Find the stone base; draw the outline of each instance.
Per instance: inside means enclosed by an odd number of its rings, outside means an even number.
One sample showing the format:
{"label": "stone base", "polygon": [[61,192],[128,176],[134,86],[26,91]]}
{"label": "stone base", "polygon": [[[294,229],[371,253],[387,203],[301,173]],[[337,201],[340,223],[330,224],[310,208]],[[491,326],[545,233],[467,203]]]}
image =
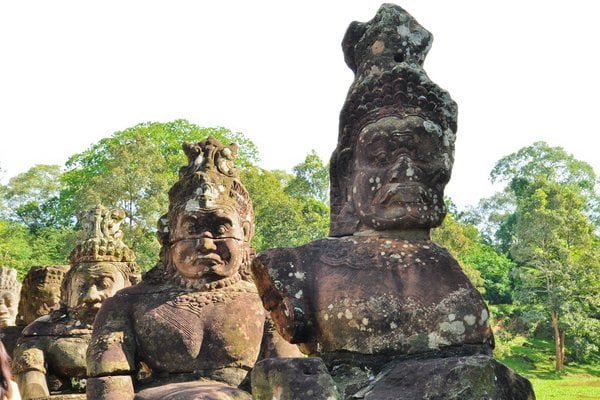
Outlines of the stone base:
{"label": "stone base", "polygon": [[[342,399],[347,400],[357,399],[368,400],[459,400],[535,400],[535,396],[530,382],[491,357],[482,355],[418,360],[391,361],[376,375],[366,380],[344,374],[337,375],[332,378],[327,371],[323,362],[318,358],[266,359],[256,364],[252,373],[252,387],[255,400],[282,400],[303,399],[326,400]],[[357,382],[370,382],[361,388]],[[338,390],[344,393],[338,395]]]}
{"label": "stone base", "polygon": [[227,400],[252,400],[252,396],[247,392],[220,382],[214,381],[202,380],[199,381],[176,383],[145,389],[135,394],[134,400]]}
{"label": "stone base", "polygon": [[252,392],[254,400],[285,400],[312,399],[335,400],[340,398],[334,383],[321,358],[311,357],[309,358],[271,358],[262,360],[255,365],[252,371]]}

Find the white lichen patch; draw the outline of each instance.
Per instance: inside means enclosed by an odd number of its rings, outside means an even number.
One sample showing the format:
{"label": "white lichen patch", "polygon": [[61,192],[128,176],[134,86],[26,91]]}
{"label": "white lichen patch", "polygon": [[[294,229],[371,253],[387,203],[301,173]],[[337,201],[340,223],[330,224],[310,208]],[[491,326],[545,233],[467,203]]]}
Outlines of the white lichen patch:
{"label": "white lichen patch", "polygon": [[456,315],[452,313],[448,315],[448,320],[452,322],[453,321],[456,319]]}
{"label": "white lichen patch", "polygon": [[464,333],[465,331],[465,326],[463,322],[464,321],[457,320],[456,321],[450,322],[443,322],[439,324],[440,329],[442,332],[446,332],[451,334],[460,335]]}
{"label": "white lichen patch", "polygon": [[480,326],[483,326],[487,322],[489,317],[488,313],[486,309],[483,309],[481,312],[481,317],[479,323]]}
{"label": "white lichen patch", "polygon": [[340,319],[342,318],[344,314],[343,312],[339,312],[337,315],[337,318]]}
{"label": "white lichen patch", "polygon": [[344,313],[345,318],[350,320],[351,318],[352,320],[353,316],[352,312],[348,309],[346,309]]}
{"label": "white lichen patch", "polygon": [[330,310],[332,310],[334,306],[332,305],[334,304],[329,304],[327,308]]}
{"label": "white lichen patch", "polygon": [[428,336],[428,347],[431,349],[437,349],[442,345],[448,345],[451,343],[443,337],[437,332],[431,332]]}
{"label": "white lichen patch", "polygon": [[466,323],[470,326],[474,325],[476,321],[476,317],[474,315],[468,314],[470,315],[465,315],[464,318],[463,318]]}
{"label": "white lichen patch", "polygon": [[305,273],[303,272],[297,272],[293,275],[297,278],[295,279],[304,280],[305,278]]}
{"label": "white lichen patch", "polygon": [[395,329],[397,328],[397,324],[393,322],[390,323],[390,327],[391,329]]}
{"label": "white lichen patch", "polygon": [[295,295],[295,296],[297,299],[301,299],[303,295],[303,291],[301,290],[299,290]]}

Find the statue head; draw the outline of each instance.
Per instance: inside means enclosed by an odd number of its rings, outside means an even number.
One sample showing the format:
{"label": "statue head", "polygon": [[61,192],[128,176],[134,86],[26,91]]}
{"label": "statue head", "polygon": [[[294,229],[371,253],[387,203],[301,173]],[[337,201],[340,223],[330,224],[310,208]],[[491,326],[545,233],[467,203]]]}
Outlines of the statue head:
{"label": "statue head", "polygon": [[169,212],[159,220],[159,239],[162,245],[161,260],[168,274],[185,287],[199,288],[210,287],[212,283],[228,278],[240,276],[247,277],[250,259],[253,252],[250,241],[254,232],[252,204],[248,192],[240,182],[239,172],[233,165],[239,148],[234,144],[225,147],[217,139],[210,137],[205,140],[194,144],[185,142],[183,148],[189,163],[179,170],[179,180],[169,191]]}
{"label": "statue head", "polygon": [[70,267],[69,265],[51,265],[49,266],[35,266],[31,267],[24,279],[18,308],[17,325],[25,326],[42,316],[46,315],[60,306],[61,286],[63,280],[66,273]]}
{"label": "statue head", "polygon": [[15,268],[0,267],[0,328],[8,326],[14,326],[17,314],[21,284],[17,279],[17,272]]}
{"label": "statue head", "polygon": [[123,234],[119,227],[125,216],[124,212],[119,209],[110,210],[98,204],[80,215],[80,221],[83,228],[81,238],[69,257],[72,267],[66,274],[61,286],[61,306],[67,309],[70,316],[83,324],[92,324],[94,319],[104,300],[113,295],[119,290],[137,283],[141,280],[140,269],[134,261],[136,256],[122,241]]}
{"label": "statue head", "polygon": [[430,80],[421,66],[430,45],[431,37],[412,17],[398,6],[384,3],[373,20],[367,23],[353,23],[349,28],[343,44],[347,62],[356,75],[340,115],[340,130],[337,146],[331,158],[331,236],[348,235],[362,231],[409,230],[425,230],[440,225],[446,213],[443,191],[450,177],[453,162],[457,112],[456,104],[445,91]]}

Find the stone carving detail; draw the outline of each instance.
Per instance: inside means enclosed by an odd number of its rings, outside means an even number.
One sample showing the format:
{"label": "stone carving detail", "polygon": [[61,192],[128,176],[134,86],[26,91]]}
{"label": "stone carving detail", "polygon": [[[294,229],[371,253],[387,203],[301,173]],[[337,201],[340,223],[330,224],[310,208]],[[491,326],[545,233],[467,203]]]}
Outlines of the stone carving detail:
{"label": "stone carving detail", "polygon": [[0,328],[16,325],[15,324],[21,287],[21,283],[17,279],[17,272],[14,268],[0,267]]}
{"label": "stone carving detail", "polygon": [[[401,8],[392,4],[383,4],[371,22],[350,24],[342,43],[346,62],[356,75],[341,112],[338,142],[331,159],[331,214],[330,237],[296,248],[267,250],[253,260],[252,271],[263,302],[283,338],[298,345],[305,354],[322,358],[339,392],[339,398],[396,398],[399,389],[413,400],[444,393],[464,393],[467,399],[533,399],[530,383],[523,378],[508,379],[509,373],[491,358],[494,343],[486,304],[448,251],[430,240],[430,229],[441,224],[446,213],[443,194],[451,173],[457,124],[457,106],[448,93],[430,80],[422,66],[433,36]],[[291,362],[266,367],[273,383],[286,380],[275,375]],[[463,391],[485,373],[483,386]],[[501,388],[499,382],[517,382],[515,390]],[[460,371],[465,379],[453,382],[453,371]]]}
{"label": "stone carving detail", "polygon": [[198,143],[184,143],[183,148],[189,163],[179,170],[179,181],[169,190],[169,211],[158,221],[158,237],[162,246],[158,264],[146,274],[140,284],[122,291],[108,300],[96,318],[93,337],[88,352],[88,397],[95,399],[194,399],[198,398],[251,399],[247,386],[247,376],[257,359],[265,355],[300,355],[296,347],[273,337],[256,289],[250,278],[249,265],[254,253],[250,243],[254,231],[252,203],[233,163],[237,155],[237,145],[225,146],[211,137]]}
{"label": "stone carving detail", "polygon": [[53,265],[49,266],[32,266],[24,279],[18,309],[16,324],[23,327],[29,324],[38,318],[48,314],[52,311],[59,308],[60,304],[60,288],[66,272],[70,269],[70,265]]}
{"label": "stone carving detail", "polygon": [[[82,236],[69,257],[71,266],[62,279],[60,305],[58,309],[45,316],[39,318],[24,328],[14,353],[13,366],[23,399],[52,398],[85,398],[86,361],[85,356],[92,335],[92,324],[97,313],[104,301],[121,289],[139,283],[141,276],[133,253],[122,241],[122,233],[119,229],[119,224],[124,218],[123,210],[109,210],[99,204],[79,216],[83,229]],[[55,283],[61,273],[45,271]]]}

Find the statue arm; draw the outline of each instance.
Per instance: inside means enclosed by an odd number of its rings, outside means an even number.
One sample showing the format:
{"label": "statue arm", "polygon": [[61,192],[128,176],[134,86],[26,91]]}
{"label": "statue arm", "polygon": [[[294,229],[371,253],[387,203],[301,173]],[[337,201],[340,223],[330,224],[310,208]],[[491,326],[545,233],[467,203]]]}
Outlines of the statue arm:
{"label": "statue arm", "polygon": [[135,372],[135,340],[128,311],[126,296],[116,296],[106,300],[95,319],[92,337],[87,353],[87,376],[86,393],[88,398],[99,399],[133,399],[134,391],[132,376]]}
{"label": "statue arm", "polygon": [[22,337],[19,341],[14,351],[12,367],[20,393],[23,399],[28,399],[43,398],[50,395],[46,380],[45,357],[45,346],[48,339],[44,337]]}
{"label": "statue arm", "polygon": [[293,255],[288,253],[284,249],[282,255],[275,250],[266,252],[254,259],[251,266],[253,277],[263,304],[264,308],[269,311],[278,333],[289,343],[295,344],[305,342],[310,333],[310,312],[305,295],[307,291],[304,284],[304,280],[297,278],[297,276],[305,277],[298,269],[301,264],[295,261]]}
{"label": "statue arm", "polygon": [[261,348],[259,356],[259,360],[267,358],[284,357],[304,357],[304,355],[296,345],[286,342],[276,330],[274,323],[268,315],[265,321],[263,339],[261,344]]}

